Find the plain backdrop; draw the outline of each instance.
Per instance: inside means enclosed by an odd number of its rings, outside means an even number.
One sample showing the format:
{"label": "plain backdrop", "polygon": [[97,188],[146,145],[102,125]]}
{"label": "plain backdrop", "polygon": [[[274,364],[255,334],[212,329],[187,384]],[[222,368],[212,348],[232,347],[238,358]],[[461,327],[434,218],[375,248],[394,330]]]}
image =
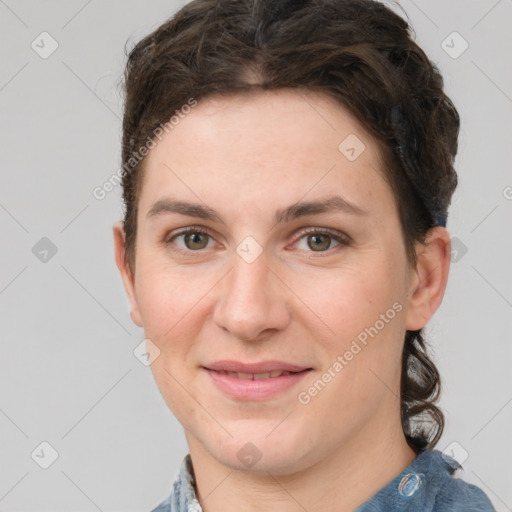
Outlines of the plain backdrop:
{"label": "plain backdrop", "polygon": [[[148,0],[0,0],[0,127],[0,220],[1,224],[0,279],[1,335],[0,380],[0,511],[148,511],[167,496],[187,448],[182,428],[167,408],[149,371],[132,353],[145,336],[129,317],[128,302],[113,258],[112,224],[121,219],[120,186],[98,201],[92,192],[119,168],[122,100],[119,85],[125,61],[124,46],[130,47],[172,15],[183,2]],[[512,139],[511,0],[405,0],[401,2],[417,35],[417,40],[444,75],[447,91],[459,110],[462,122],[459,153],[456,164],[460,183],[453,200],[448,225],[456,249],[444,302],[427,329],[434,356],[443,378],[442,406],[448,424],[437,447],[465,460],[460,477],[485,489],[498,511],[512,510],[512,449],[509,441],[512,422],[512,230]]]}

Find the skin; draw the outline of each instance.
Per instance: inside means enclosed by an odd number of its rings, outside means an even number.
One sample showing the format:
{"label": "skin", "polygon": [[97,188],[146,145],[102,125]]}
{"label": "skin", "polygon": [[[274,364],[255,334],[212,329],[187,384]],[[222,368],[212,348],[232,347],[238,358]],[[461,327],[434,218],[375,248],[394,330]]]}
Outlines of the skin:
{"label": "skin", "polygon": [[[131,274],[125,260],[123,223],[113,225],[116,259],[131,306],[131,317],[161,352],[150,367],[164,399],[184,428],[196,477],[196,491],[205,512],[258,511],[352,511],[405,469],[417,455],[406,443],[400,420],[400,365],[405,330],[423,328],[443,300],[449,269],[450,236],[444,227],[434,227],[424,245],[417,244],[418,263],[414,269],[407,260],[395,198],[383,175],[378,145],[349,112],[327,95],[286,89],[205,98],[155,146],[145,160],[144,182],[139,199],[135,273]],[[200,366],[222,359],[255,362],[275,359],[314,368],[297,386],[265,401],[238,401],[223,394]],[[396,302],[402,308],[307,405],[299,402],[296,396],[317,381],[367,326],[372,326]],[[310,215],[277,225],[273,221],[274,212],[296,202],[330,197],[335,192],[367,212],[362,215],[339,211]],[[165,197],[199,203],[216,210],[224,222],[199,219],[174,213],[147,218],[151,205]],[[355,134],[366,146],[357,160],[349,161],[337,148],[349,134]],[[253,237],[264,251],[249,264],[235,250],[247,236]],[[169,241],[179,228],[198,225],[208,229],[212,238],[199,235],[200,249],[181,235]],[[349,237],[348,246],[324,235],[319,239],[299,231],[312,227],[327,228]],[[261,459],[249,468],[236,455],[248,441],[258,448]]]}

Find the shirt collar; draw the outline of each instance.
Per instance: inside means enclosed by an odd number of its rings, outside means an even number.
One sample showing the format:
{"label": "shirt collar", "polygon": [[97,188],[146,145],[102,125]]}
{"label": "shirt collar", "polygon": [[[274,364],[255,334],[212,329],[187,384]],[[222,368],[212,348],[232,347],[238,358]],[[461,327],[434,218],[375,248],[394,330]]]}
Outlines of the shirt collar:
{"label": "shirt collar", "polygon": [[456,470],[463,467],[454,459],[438,450],[424,450],[397,476],[353,512],[382,512],[392,510],[396,512],[419,510],[426,512],[433,510],[436,498],[441,488]]}
{"label": "shirt collar", "polygon": [[[416,510],[429,511],[433,509],[435,498],[440,488],[448,478],[458,469],[462,467],[456,460],[437,450],[424,450],[396,477],[353,512],[387,512],[391,509],[395,512],[401,512],[413,509]],[[195,492],[195,478],[190,454],[187,454],[181,463],[180,472],[173,485],[173,490],[169,499],[170,511],[175,512],[203,512]]]}

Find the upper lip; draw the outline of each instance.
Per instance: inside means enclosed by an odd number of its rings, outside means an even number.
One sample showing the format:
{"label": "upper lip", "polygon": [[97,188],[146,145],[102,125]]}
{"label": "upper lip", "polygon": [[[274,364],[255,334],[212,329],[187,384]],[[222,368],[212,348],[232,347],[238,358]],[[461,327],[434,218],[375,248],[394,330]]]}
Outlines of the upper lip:
{"label": "upper lip", "polygon": [[311,369],[310,367],[292,364],[286,362],[274,360],[270,361],[265,361],[257,363],[246,363],[230,360],[224,360],[220,361],[217,361],[204,366],[205,368],[216,371],[227,371],[253,374],[264,373],[278,370],[282,371],[299,372],[307,369]]}

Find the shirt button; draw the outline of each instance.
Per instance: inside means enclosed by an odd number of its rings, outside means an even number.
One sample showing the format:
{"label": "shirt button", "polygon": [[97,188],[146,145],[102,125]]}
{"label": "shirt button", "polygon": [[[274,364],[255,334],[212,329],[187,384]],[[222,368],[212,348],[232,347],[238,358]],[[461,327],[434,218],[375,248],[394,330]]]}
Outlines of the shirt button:
{"label": "shirt button", "polygon": [[422,475],[424,478],[424,474],[408,473],[401,480],[398,486],[398,490],[401,495],[409,497],[416,493],[420,486],[423,482]]}

